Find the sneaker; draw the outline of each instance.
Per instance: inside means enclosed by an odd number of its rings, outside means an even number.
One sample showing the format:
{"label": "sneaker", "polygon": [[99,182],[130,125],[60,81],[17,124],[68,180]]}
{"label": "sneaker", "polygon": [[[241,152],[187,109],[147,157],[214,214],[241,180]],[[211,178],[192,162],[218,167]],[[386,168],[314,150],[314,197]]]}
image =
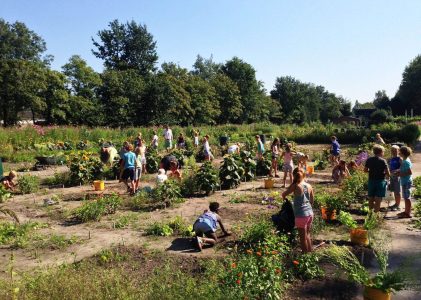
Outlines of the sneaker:
{"label": "sneaker", "polygon": [[196,236],[196,245],[199,251],[202,251],[202,239],[200,237]]}
{"label": "sneaker", "polygon": [[398,206],[394,205],[388,208],[392,211],[399,211],[402,209]]}

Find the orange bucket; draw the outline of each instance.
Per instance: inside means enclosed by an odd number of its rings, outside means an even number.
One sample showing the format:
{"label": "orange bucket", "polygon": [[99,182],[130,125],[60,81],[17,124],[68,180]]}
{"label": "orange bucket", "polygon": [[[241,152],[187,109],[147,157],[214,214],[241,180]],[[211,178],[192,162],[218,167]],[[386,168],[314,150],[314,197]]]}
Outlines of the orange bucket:
{"label": "orange bucket", "polygon": [[102,180],[95,180],[93,183],[93,184],[95,191],[103,191],[105,188],[105,182]]}
{"label": "orange bucket", "polygon": [[358,245],[367,246],[369,243],[368,235],[368,231],[362,228],[355,228],[357,229],[352,229],[350,232],[350,236],[351,242]]}
{"label": "orange bucket", "polygon": [[266,179],[264,179],[264,188],[267,189],[272,189],[274,186],[274,179],[270,178]]}
{"label": "orange bucket", "polygon": [[307,167],[307,173],[308,175],[312,175],[314,172],[314,166],[310,165],[308,166]]}
{"label": "orange bucket", "polygon": [[330,211],[325,207],[321,207],[321,212],[323,221],[324,220],[335,220],[336,218],[336,210]]}
{"label": "orange bucket", "polygon": [[391,293],[386,293],[378,289],[370,287],[365,286],[364,289],[364,294],[363,296],[364,300],[391,300]]}

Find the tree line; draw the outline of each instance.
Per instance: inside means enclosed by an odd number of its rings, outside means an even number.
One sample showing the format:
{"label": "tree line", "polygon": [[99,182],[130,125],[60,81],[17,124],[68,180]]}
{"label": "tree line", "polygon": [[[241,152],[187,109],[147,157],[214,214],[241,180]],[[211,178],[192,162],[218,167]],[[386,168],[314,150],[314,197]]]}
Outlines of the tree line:
{"label": "tree line", "polygon": [[[190,125],[232,123],[236,124],[269,121],[276,123],[299,123],[315,121],[327,122],[340,116],[352,114],[350,101],[327,91],[324,87],[302,82],[292,77],[278,77],[270,96],[256,77],[256,71],[252,65],[237,57],[222,63],[198,55],[190,71],[172,62],[166,62],[157,67],[158,55],[154,38],[145,25],[133,21],[124,23],[115,20],[111,22],[93,38],[93,54],[104,62],[104,72],[97,73],[78,55],[72,56],[59,72],[51,69],[52,55],[46,55],[46,44],[43,38],[20,22],[10,23],[0,18],[0,117],[4,126],[14,125],[19,119],[19,114],[24,111],[31,111],[33,116],[41,116],[47,124],[79,125],[120,127],[165,124]],[[408,107],[414,104],[414,97],[419,102],[421,89],[418,85],[418,93],[411,93],[406,90],[414,87],[413,80],[418,80],[421,73],[419,65],[417,71],[409,70],[396,96],[398,100],[388,100],[387,105],[393,110],[395,101],[400,101],[396,109],[397,114],[401,112],[403,103]],[[415,113],[421,113],[419,104]]]}

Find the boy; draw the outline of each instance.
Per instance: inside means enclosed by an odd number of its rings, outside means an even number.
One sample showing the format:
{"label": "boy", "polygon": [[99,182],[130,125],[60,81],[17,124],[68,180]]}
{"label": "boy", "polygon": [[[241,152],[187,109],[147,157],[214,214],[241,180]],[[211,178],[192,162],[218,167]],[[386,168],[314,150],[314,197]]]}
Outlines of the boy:
{"label": "boy", "polygon": [[[122,175],[122,179],[126,185],[128,190],[131,194],[135,194],[135,173],[136,155],[132,152],[133,150],[133,145],[129,144],[126,148],[126,152],[123,155],[123,160],[124,170]],[[128,183],[128,182],[129,178],[130,180],[131,188]]]}
{"label": "boy", "polygon": [[386,177],[390,177],[390,173],[388,165],[386,161],[383,157],[384,153],[384,148],[378,144],[373,147],[373,152],[374,156],[367,159],[364,171],[369,173],[368,188],[369,205],[369,209],[374,210],[374,212],[379,212],[382,198],[385,197],[386,193],[387,186]]}
{"label": "boy", "polygon": [[330,159],[332,165],[335,165],[339,163],[340,151],[340,145],[337,140],[336,136],[332,136],[331,138]]}
{"label": "boy", "polygon": [[218,202],[211,202],[209,206],[209,211],[205,211],[195,222],[193,225],[193,229],[196,235],[196,241],[198,250],[201,251],[203,244],[208,244],[212,246],[216,244],[218,240],[215,232],[216,232],[218,224],[220,225],[221,229],[225,235],[225,237],[229,235],[222,223],[221,217],[217,214],[220,206]]}
{"label": "boy", "polygon": [[172,148],[172,145],[173,135],[172,131],[167,124],[165,127],[164,133],[165,143],[165,147],[169,152]]}
{"label": "boy", "polygon": [[400,148],[400,155],[402,159],[399,172],[396,172],[400,178],[402,189],[402,195],[405,201],[405,211],[398,214],[398,218],[412,218],[411,213],[411,209],[410,190],[412,183],[412,163],[409,158],[412,153],[411,148],[404,146]]}
{"label": "boy", "polygon": [[401,188],[400,177],[396,174],[399,172],[401,164],[401,159],[399,156],[399,146],[395,145],[394,144],[391,148],[391,154],[392,156],[389,162],[389,166],[391,174],[390,181],[390,189],[394,194],[395,204],[389,207],[388,209],[392,211],[399,211],[400,209],[401,195]]}
{"label": "boy", "polygon": [[10,171],[8,176],[3,176],[5,177],[1,178],[1,184],[6,188],[4,189],[14,191],[15,189],[16,184],[14,181],[14,180],[17,176],[17,173],[14,171]]}
{"label": "boy", "polygon": [[156,150],[158,149],[158,137],[157,132],[155,129],[153,132],[153,136],[151,144],[151,147]]}

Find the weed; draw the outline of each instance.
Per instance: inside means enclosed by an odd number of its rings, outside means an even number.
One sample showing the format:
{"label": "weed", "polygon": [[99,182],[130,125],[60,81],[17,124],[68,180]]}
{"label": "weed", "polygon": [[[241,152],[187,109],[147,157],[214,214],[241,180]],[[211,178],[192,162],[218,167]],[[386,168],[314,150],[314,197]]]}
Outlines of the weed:
{"label": "weed", "polygon": [[22,194],[29,194],[34,193],[38,191],[40,186],[39,178],[37,176],[27,175],[22,175],[18,180],[18,185],[20,190]]}
{"label": "weed", "polygon": [[121,198],[116,194],[112,194],[110,195],[106,195],[96,200],[84,203],[81,207],[76,209],[74,214],[76,218],[82,222],[95,221],[99,221],[102,216],[109,214],[114,214],[117,209],[121,204]]}

